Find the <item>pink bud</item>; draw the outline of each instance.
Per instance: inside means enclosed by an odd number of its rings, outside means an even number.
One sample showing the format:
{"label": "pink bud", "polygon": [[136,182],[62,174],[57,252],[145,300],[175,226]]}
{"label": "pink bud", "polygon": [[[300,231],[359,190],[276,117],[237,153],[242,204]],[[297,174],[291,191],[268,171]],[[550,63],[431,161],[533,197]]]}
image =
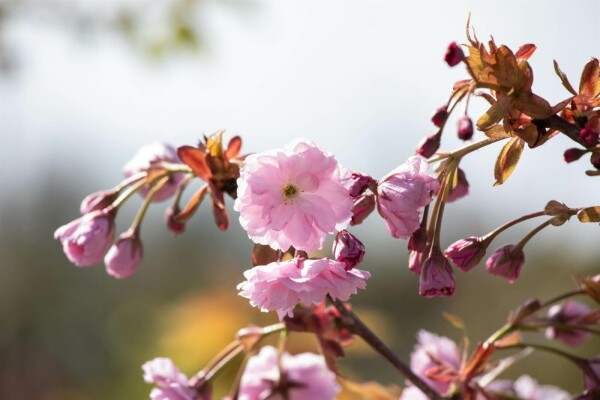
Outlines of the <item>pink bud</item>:
{"label": "pink bud", "polygon": [[335,238],[332,251],[336,261],[340,262],[345,265],[345,269],[349,270],[353,268],[363,260],[365,253],[365,248],[362,242],[357,238],[346,230],[339,231]]}
{"label": "pink bud", "polygon": [[485,255],[487,246],[484,243],[480,237],[469,237],[468,238],[459,240],[448,247],[444,253],[451,261],[455,265],[463,272],[467,272],[477,265]]}
{"label": "pink bud", "polygon": [[524,252],[519,248],[516,253],[514,252],[516,245],[505,245],[494,252],[487,260],[485,264],[487,271],[493,275],[504,277],[512,284],[518,277],[525,258]]}
{"label": "pink bud", "polygon": [[438,249],[433,251],[429,258],[424,261],[420,275],[419,290],[419,295],[430,298],[440,296],[453,296],[455,289],[455,281],[451,265],[446,258],[441,252],[442,251]]}
{"label": "pink bud", "polygon": [[571,149],[567,149],[564,153],[564,159],[566,163],[570,163],[575,161],[582,157],[587,151],[588,150],[575,148],[569,148]]}
{"label": "pink bud", "polygon": [[588,128],[584,128],[580,130],[579,135],[580,139],[585,143],[585,145],[589,147],[594,146],[598,143],[599,134],[595,130]]}
{"label": "pink bud", "polygon": [[175,217],[179,212],[178,208],[173,207],[175,206],[171,206],[166,209],[164,219],[165,217],[165,223],[170,231],[174,234],[179,234],[185,232],[185,223],[180,222],[176,221]]}
{"label": "pink bud", "polygon": [[443,126],[448,116],[448,111],[445,105],[435,110],[434,114],[431,118],[432,123],[436,126],[439,127]]}
{"label": "pink bud", "polygon": [[352,217],[350,223],[351,226],[357,225],[362,223],[372,212],[375,208],[375,196],[372,194],[367,194],[361,196],[355,200],[354,205],[352,209]]}
{"label": "pink bud", "polygon": [[433,156],[440,146],[440,134],[436,134],[431,136],[425,137],[419,144],[416,149],[416,153],[425,158],[429,158],[429,157]]}
{"label": "pink bud", "polygon": [[60,240],[63,246],[63,250],[68,259],[78,267],[90,266],[100,262],[110,246],[114,238],[114,219],[115,215],[113,211],[106,212],[102,210],[98,210],[86,214],[79,218],[57,229],[54,234],[54,238]]}
{"label": "pink bud", "polygon": [[[549,322],[565,326],[574,325],[578,325],[578,319],[584,316],[590,312],[590,308],[585,304],[574,301],[566,301],[563,303],[552,306],[548,311]],[[545,330],[545,336],[549,339],[557,339],[572,347],[576,347],[581,345],[590,338],[590,333],[581,331],[574,329],[561,329],[560,327],[550,326]]]}
{"label": "pink bud", "polygon": [[457,129],[458,137],[462,140],[466,141],[471,139],[473,135],[473,124],[471,120],[466,114],[459,118],[457,125]]}
{"label": "pink bud", "polygon": [[101,210],[111,205],[118,197],[119,191],[114,189],[110,189],[108,190],[103,190],[95,192],[85,197],[82,202],[80,206],[80,210],[81,214],[86,214],[97,210]]}
{"label": "pink bud", "polygon": [[349,191],[350,197],[356,198],[363,194],[367,190],[369,186],[373,181],[372,177],[358,173],[352,173],[350,179],[351,185],[350,183]]}
{"label": "pink bud", "polygon": [[418,275],[420,275],[422,270],[424,259],[425,261],[425,256],[422,252],[414,251],[410,251],[409,253],[408,266],[409,270],[414,273]]}
{"label": "pink bud", "polygon": [[420,228],[413,232],[408,242],[408,250],[413,251],[423,252],[427,244],[427,229]]}
{"label": "pink bud", "polygon": [[107,273],[112,276],[118,279],[124,279],[129,277],[134,274],[142,258],[143,253],[142,244],[137,234],[130,230],[121,235],[119,239],[109,250],[104,259]]}
{"label": "pink bud", "polygon": [[451,67],[455,66],[464,60],[465,56],[461,48],[457,44],[456,42],[451,42],[448,46],[446,53],[444,57],[445,62]]}

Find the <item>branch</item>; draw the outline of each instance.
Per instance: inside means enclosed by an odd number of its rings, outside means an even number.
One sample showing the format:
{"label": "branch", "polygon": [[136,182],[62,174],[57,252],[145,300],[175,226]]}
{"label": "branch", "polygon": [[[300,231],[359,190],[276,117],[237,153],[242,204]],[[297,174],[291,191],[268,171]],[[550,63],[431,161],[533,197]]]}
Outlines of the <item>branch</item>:
{"label": "branch", "polygon": [[360,320],[358,316],[346,308],[343,302],[330,299],[342,316],[342,320],[346,328],[355,334],[359,336],[396,368],[400,372],[414,385],[418,388],[429,398],[433,400],[443,400],[444,398],[413,372],[408,365],[403,362],[385,343]]}
{"label": "branch", "polygon": [[560,131],[574,141],[586,148],[588,148],[579,135],[580,130],[577,126],[572,124],[556,114],[546,119],[533,119],[532,122],[537,126],[554,129]]}

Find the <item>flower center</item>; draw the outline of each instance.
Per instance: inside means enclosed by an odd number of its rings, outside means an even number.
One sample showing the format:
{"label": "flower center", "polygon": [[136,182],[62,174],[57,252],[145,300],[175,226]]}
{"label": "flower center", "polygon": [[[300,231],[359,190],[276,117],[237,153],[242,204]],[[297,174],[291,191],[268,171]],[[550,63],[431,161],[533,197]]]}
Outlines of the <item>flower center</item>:
{"label": "flower center", "polygon": [[284,199],[287,203],[288,200],[292,200],[297,197],[300,191],[298,187],[292,184],[288,183],[283,188]]}

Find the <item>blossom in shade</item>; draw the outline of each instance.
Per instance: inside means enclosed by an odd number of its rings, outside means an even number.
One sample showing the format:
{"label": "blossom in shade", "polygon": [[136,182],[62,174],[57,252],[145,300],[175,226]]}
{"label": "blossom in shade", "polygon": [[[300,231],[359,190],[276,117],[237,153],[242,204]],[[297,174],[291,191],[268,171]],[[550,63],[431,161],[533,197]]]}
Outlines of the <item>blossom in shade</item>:
{"label": "blossom in shade", "polygon": [[357,265],[363,260],[365,253],[365,248],[362,242],[357,238],[346,230],[339,231],[335,238],[332,250],[335,260],[345,265],[347,270],[354,268]]}
{"label": "blossom in shade", "polygon": [[[587,314],[591,311],[587,305],[574,301],[569,300],[561,304],[556,304],[549,308],[548,313],[549,322],[561,325],[577,325],[579,319]],[[550,339],[557,339],[562,341],[569,346],[576,347],[584,343],[590,337],[590,333],[572,329],[561,329],[560,327],[550,326],[545,331],[546,337]]]}
{"label": "blossom in shade", "polygon": [[296,249],[310,252],[320,249],[328,235],[346,227],[352,216],[353,201],[343,183],[347,180],[345,173],[334,157],[310,142],[298,141],[281,150],[274,150],[248,156],[237,180],[238,188],[234,209],[240,213],[239,221],[254,242],[270,246],[275,249],[286,251],[292,246]]}
{"label": "blossom in shade", "polygon": [[463,52],[459,45],[455,42],[451,42],[448,46],[444,57],[444,61],[451,67],[453,67],[460,63],[465,57]]}
{"label": "blossom in shade", "polygon": [[58,228],[54,234],[54,238],[60,240],[63,246],[63,250],[68,259],[78,267],[84,267],[93,265],[100,262],[111,245],[114,238],[114,212],[110,211],[94,211]]}
{"label": "blossom in shade", "polygon": [[438,189],[438,181],[427,173],[428,164],[421,158],[417,156],[412,156],[406,162],[395,169],[380,181],[377,190],[377,208],[379,213],[383,217],[392,236],[396,238],[408,238],[420,225],[420,215],[422,208],[431,202],[432,198],[431,193]]}
{"label": "blossom in shade", "polygon": [[142,243],[137,234],[130,230],[121,235],[115,244],[112,245],[104,258],[107,273],[112,276],[118,279],[124,279],[129,277],[134,274],[143,256],[143,248]]}
{"label": "blossom in shade", "polygon": [[[456,343],[447,337],[439,336],[425,330],[420,330],[417,335],[418,342],[410,356],[410,366],[414,373],[422,379],[436,391],[442,395],[447,393],[451,382],[458,377],[458,373],[460,366],[460,352]],[[403,395],[402,400],[408,400],[412,398]]]}
{"label": "blossom in shade", "polygon": [[[154,166],[162,162],[171,163],[179,163],[180,161],[174,148],[167,144],[157,142],[142,146],[129,162],[127,162],[123,168],[123,173],[126,178],[130,177],[141,172],[148,172]],[[167,199],[173,196],[176,191],[179,184],[184,177],[184,174],[176,173],[169,176],[168,182],[154,194],[152,201],[159,202]],[[148,185],[139,190],[140,195],[145,197],[151,189]]]}
{"label": "blossom in shade", "polygon": [[515,245],[506,245],[496,250],[485,262],[487,271],[493,275],[501,276],[507,279],[512,284],[518,277],[525,258],[524,252],[519,248],[517,250]]}
{"label": "blossom in shade", "polygon": [[461,271],[466,272],[470,271],[474,267],[482,260],[486,253],[487,244],[479,237],[472,237],[461,239],[449,246],[444,252],[454,265],[458,267]]}
{"label": "blossom in shade", "polygon": [[452,268],[446,257],[439,251],[435,251],[427,258],[426,258],[422,265],[419,282],[419,295],[426,297],[449,296],[453,296],[455,289],[455,280],[453,274]]}
{"label": "blossom in shade", "polygon": [[271,346],[264,346],[258,354],[249,359],[240,381],[239,394],[239,400],[256,400],[260,399],[281,400],[285,399],[296,400],[318,399],[323,400],[333,400],[341,389],[337,383],[335,374],[327,368],[324,357],[313,353],[305,353],[294,355],[284,353],[280,358],[276,349]]}
{"label": "blossom in shade", "polygon": [[239,295],[249,299],[252,306],[259,307],[263,312],[276,311],[281,320],[285,315],[292,317],[294,307],[300,302],[307,306],[312,304],[319,305],[328,293],[332,298],[347,301],[351,295],[366,287],[366,280],[370,278],[370,272],[357,269],[346,270],[346,265],[337,261],[326,259],[308,259],[294,258],[283,262],[273,262],[269,264],[255,267],[243,273],[246,280],[238,285]]}
{"label": "blossom in shade", "polygon": [[181,373],[175,364],[168,358],[156,358],[143,364],[142,368],[144,375],[144,379],[146,383],[153,383],[157,386],[151,390],[150,397],[153,400],[198,400],[202,399],[198,394],[196,390],[189,386],[187,377]]}

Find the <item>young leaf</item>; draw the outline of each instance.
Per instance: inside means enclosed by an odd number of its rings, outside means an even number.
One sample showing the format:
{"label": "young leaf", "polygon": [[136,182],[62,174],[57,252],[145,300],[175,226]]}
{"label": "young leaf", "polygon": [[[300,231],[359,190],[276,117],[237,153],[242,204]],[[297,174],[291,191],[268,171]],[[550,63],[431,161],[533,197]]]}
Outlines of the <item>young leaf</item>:
{"label": "young leaf", "polygon": [[554,64],[554,69],[561,81],[563,86],[573,95],[577,95],[577,93],[572,86],[568,80],[568,79],[565,73],[559,68],[558,64],[555,59],[553,62]]}
{"label": "young leaf", "polygon": [[504,118],[514,103],[514,99],[510,96],[504,96],[495,102],[478,120],[476,124],[478,129],[482,131],[487,129]]}
{"label": "young leaf", "polygon": [[190,199],[182,211],[177,214],[174,218],[176,222],[182,223],[187,221],[192,218],[205,196],[209,185],[205,185],[197,191],[194,194]]}
{"label": "young leaf", "polygon": [[194,174],[203,180],[208,181],[212,174],[209,168],[206,163],[206,153],[200,149],[190,146],[182,146],[177,149],[177,153],[180,159],[193,170]]}
{"label": "young leaf", "polygon": [[581,77],[579,90],[581,94],[585,96],[589,99],[595,98],[600,92],[600,67],[598,59],[594,58],[585,65]]}
{"label": "young leaf", "polygon": [[514,170],[522,154],[524,146],[524,141],[517,137],[514,137],[507,143],[503,147],[496,161],[494,175],[496,180],[493,186],[498,186],[505,182]]}
{"label": "young leaf", "polygon": [[580,222],[585,223],[596,222],[600,222],[600,206],[594,206],[596,207],[591,207],[585,208],[581,210],[577,213],[577,216]]}

